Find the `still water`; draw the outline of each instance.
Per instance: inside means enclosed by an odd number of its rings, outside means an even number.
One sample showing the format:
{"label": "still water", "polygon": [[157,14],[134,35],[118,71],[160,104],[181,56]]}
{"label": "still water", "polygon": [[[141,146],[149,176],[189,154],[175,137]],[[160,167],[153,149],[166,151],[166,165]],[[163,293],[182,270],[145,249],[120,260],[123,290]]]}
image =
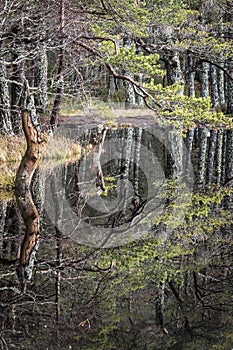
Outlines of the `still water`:
{"label": "still water", "polygon": [[231,350],[233,346],[233,296],[232,197],[231,182],[233,170],[231,148],[232,132],[199,128],[184,133],[160,126],[111,128],[107,129],[100,125],[87,128],[67,125],[58,130],[57,135],[49,140],[44,157],[34,177],[29,190],[40,220],[40,233],[28,260],[22,264],[20,257],[24,249],[27,253],[24,236],[25,228],[15,201],[10,200],[0,203],[0,349],[95,349],[108,350],[213,349]]}

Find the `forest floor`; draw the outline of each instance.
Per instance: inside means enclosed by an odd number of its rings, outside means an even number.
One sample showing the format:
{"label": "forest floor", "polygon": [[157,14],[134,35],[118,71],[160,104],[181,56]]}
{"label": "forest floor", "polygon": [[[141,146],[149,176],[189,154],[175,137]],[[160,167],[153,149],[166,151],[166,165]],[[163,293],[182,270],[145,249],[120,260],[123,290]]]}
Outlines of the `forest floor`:
{"label": "forest floor", "polygon": [[61,116],[59,120],[59,125],[66,124],[76,124],[79,126],[104,124],[110,127],[123,126],[129,127],[132,126],[138,126],[145,127],[156,123],[156,116],[154,112],[148,109],[130,109],[126,110],[122,109],[115,109],[117,110],[107,109],[108,110],[102,109],[104,110],[79,110],[74,113]]}

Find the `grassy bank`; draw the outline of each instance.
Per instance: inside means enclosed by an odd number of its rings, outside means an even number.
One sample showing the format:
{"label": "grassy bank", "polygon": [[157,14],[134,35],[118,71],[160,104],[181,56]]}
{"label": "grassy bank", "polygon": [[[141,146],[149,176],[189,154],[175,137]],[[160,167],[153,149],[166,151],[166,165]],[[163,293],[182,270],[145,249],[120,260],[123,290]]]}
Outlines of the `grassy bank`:
{"label": "grassy bank", "polygon": [[[12,197],[13,193],[14,183],[16,173],[26,149],[26,141],[24,137],[12,136],[2,136],[0,139],[0,199],[4,199]],[[48,141],[43,150],[42,159],[40,167],[43,170],[55,168],[54,167],[59,164],[67,162],[65,161],[71,162],[79,159],[82,151],[81,146],[71,140],[62,137],[57,136],[49,138],[48,137]]]}
{"label": "grassy bank", "polygon": [[26,148],[25,140],[23,137],[13,136],[2,136],[0,139],[0,198],[7,198],[12,196],[14,181],[16,172]]}

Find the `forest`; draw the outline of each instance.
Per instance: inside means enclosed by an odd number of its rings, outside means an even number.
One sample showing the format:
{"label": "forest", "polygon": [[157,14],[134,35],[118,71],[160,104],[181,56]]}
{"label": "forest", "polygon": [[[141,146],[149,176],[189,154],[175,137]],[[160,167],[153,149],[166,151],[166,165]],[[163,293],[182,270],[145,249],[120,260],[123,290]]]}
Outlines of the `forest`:
{"label": "forest", "polygon": [[232,304],[233,274],[233,215],[233,0],[2,0],[0,4],[0,350],[16,349],[151,350],[233,350],[233,308]]}

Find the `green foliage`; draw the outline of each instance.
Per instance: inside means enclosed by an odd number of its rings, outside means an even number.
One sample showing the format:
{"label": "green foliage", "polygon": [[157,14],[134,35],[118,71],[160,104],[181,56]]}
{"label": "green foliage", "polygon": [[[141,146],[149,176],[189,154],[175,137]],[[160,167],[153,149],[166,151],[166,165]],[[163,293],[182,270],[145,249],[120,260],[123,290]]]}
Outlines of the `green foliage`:
{"label": "green foliage", "polygon": [[118,51],[116,55],[108,56],[106,61],[116,67],[121,67],[125,70],[132,73],[138,74],[143,73],[150,76],[159,75],[159,76],[164,75],[164,71],[160,67],[159,63],[158,65],[159,55],[153,54],[145,55],[141,52],[137,54],[136,49],[134,45],[130,46],[132,47],[126,48],[127,47],[118,48]]}
{"label": "green foliage", "polygon": [[211,100],[208,98],[199,98],[186,96],[180,93],[182,86],[178,83],[168,86],[164,88],[161,84],[154,84],[153,78],[149,83],[144,83],[143,86],[150,91],[150,93],[154,95],[155,100],[162,104],[163,108],[160,112],[162,116],[166,117],[170,121],[175,125],[180,125],[181,121],[183,126],[188,128],[193,127],[194,123],[206,124],[212,127],[216,127],[217,123],[219,126],[232,127],[233,123],[232,119],[224,115],[222,112],[216,111],[212,109]]}

